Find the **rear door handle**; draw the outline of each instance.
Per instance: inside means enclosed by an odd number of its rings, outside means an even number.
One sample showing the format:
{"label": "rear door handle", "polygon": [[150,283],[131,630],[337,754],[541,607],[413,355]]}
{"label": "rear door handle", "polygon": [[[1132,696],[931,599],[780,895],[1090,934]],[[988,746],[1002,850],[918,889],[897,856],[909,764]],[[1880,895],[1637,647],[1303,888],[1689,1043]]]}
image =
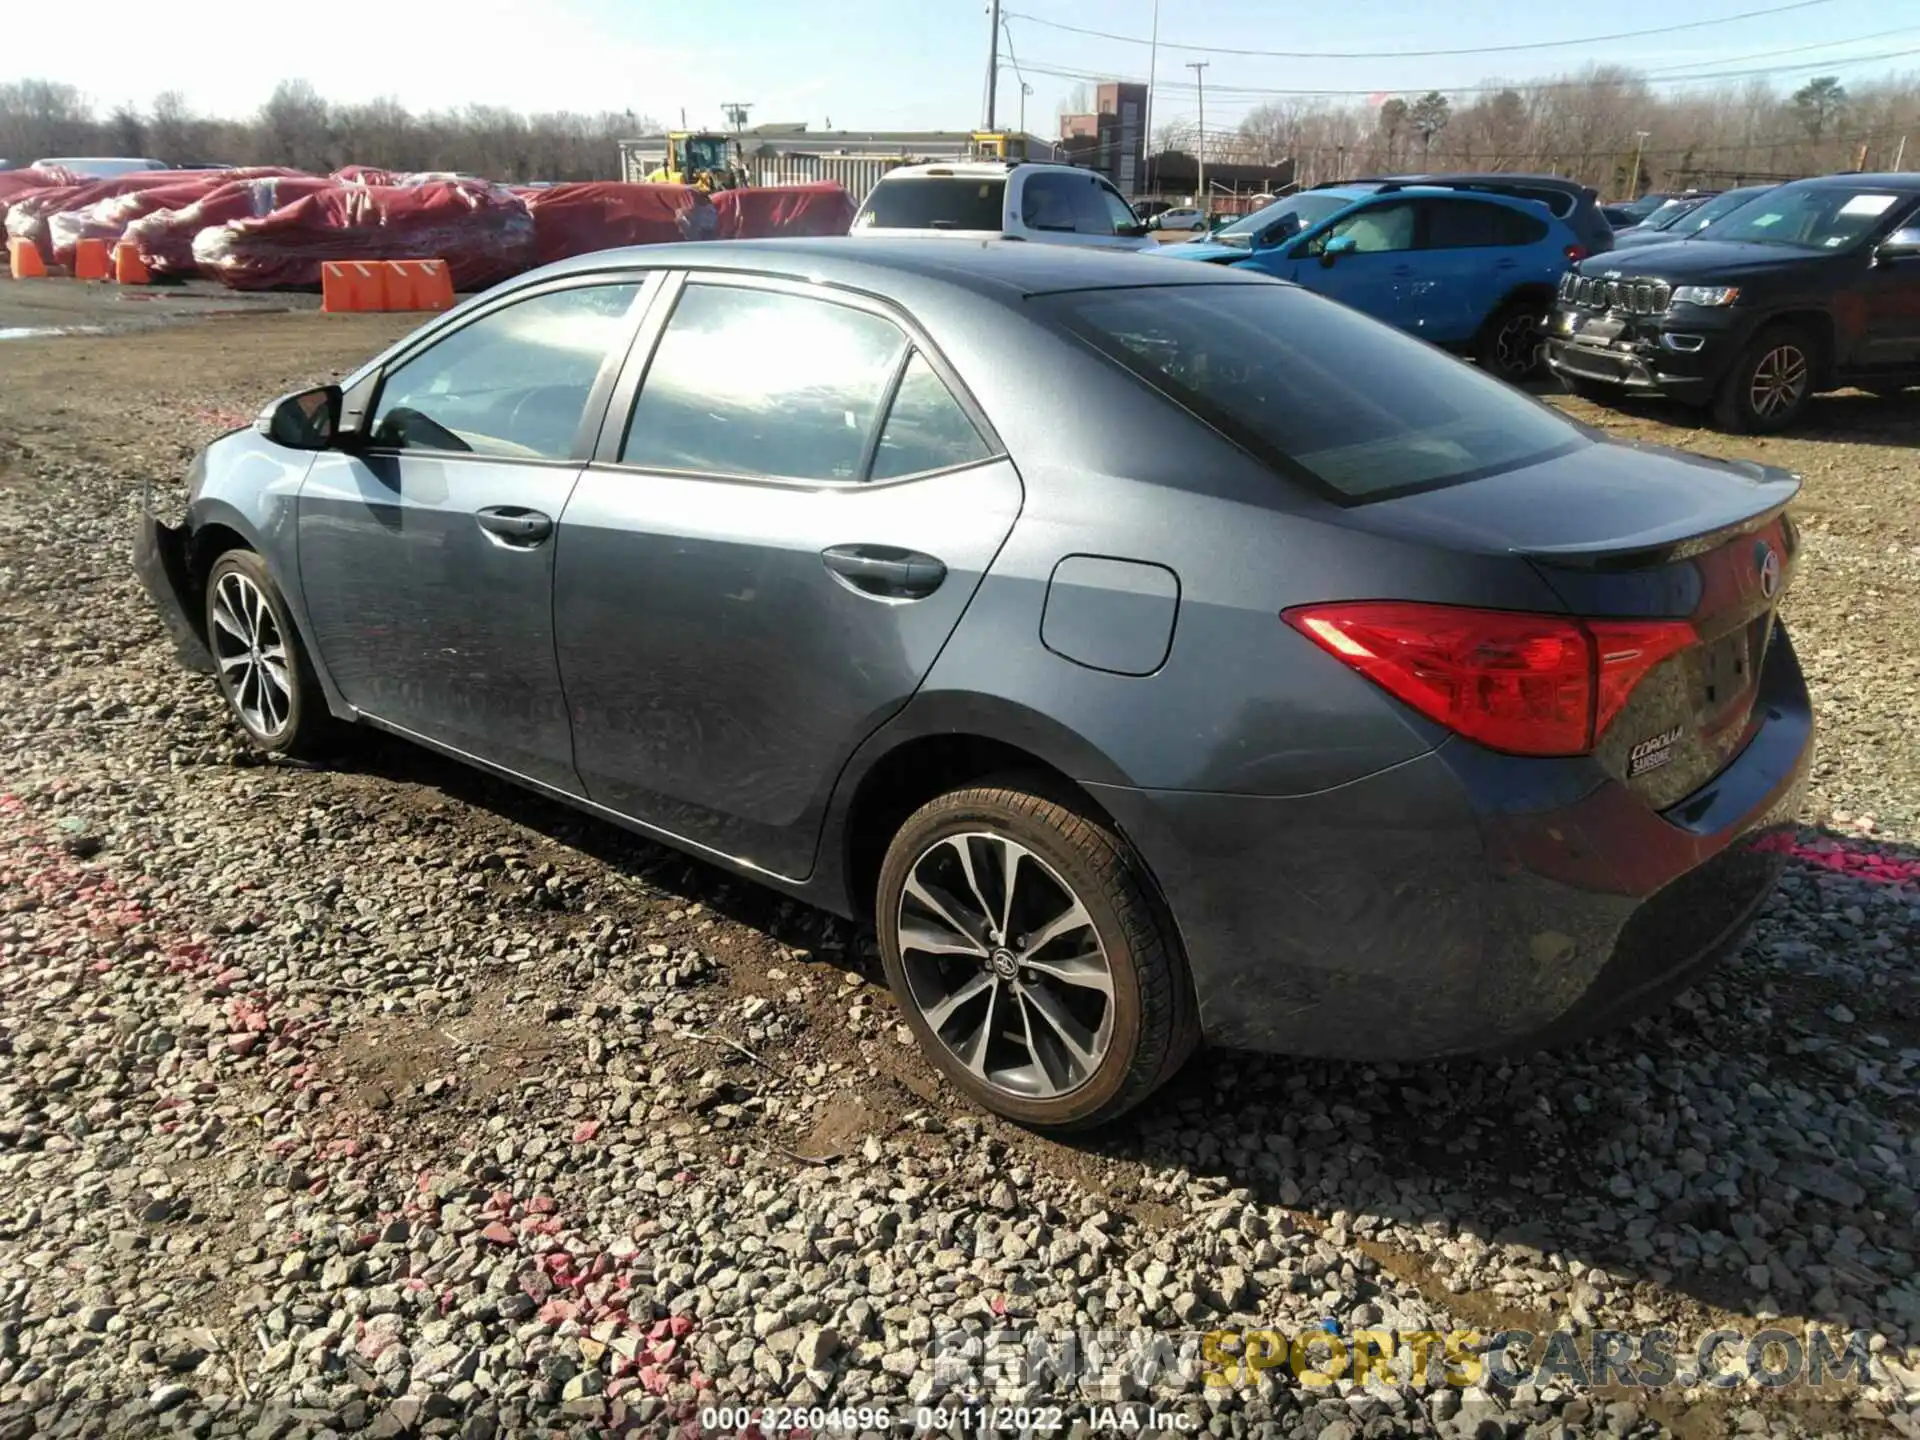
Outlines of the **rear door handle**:
{"label": "rear door handle", "polygon": [[475,514],[476,523],[495,543],[512,548],[535,548],[552,533],[553,523],[550,516],[519,506],[495,506],[482,509]]}
{"label": "rear door handle", "polygon": [[832,547],[821,553],[826,567],[851,588],[878,598],[897,599],[917,599],[932,594],[944,580],[947,572],[944,563],[930,555],[889,546],[855,544]]}

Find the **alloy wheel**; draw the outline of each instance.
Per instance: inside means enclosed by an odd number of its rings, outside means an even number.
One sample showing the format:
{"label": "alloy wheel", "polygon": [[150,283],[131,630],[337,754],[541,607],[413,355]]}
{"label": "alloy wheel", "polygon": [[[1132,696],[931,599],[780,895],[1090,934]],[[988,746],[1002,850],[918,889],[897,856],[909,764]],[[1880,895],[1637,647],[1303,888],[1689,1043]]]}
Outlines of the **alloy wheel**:
{"label": "alloy wheel", "polygon": [[1521,376],[1532,370],[1536,364],[1540,346],[1538,317],[1531,314],[1516,314],[1499,327],[1494,339],[1494,355],[1500,372],[1507,376]]}
{"label": "alloy wheel", "polygon": [[1780,344],[1767,351],[1755,367],[1749,386],[1749,404],[1754,415],[1763,420],[1775,419],[1791,411],[1801,400],[1809,382],[1809,366],[1804,352],[1796,345]]}
{"label": "alloy wheel", "polygon": [[292,679],[284,640],[263,590],[251,579],[240,571],[228,570],[216,581],[210,627],[213,652],[221,680],[237,713],[250,730],[262,738],[274,737],[287,725],[292,709]]}
{"label": "alloy wheel", "polygon": [[1111,1044],[1114,1025],[1114,981],[1106,950],[1087,907],[1056,871],[1032,851],[1002,835],[976,831],[940,838],[916,857],[903,888],[897,916],[899,951],[911,999],[934,1036],[974,1077],[997,1089],[1027,1099],[1053,1099],[1079,1088],[1098,1070]]}

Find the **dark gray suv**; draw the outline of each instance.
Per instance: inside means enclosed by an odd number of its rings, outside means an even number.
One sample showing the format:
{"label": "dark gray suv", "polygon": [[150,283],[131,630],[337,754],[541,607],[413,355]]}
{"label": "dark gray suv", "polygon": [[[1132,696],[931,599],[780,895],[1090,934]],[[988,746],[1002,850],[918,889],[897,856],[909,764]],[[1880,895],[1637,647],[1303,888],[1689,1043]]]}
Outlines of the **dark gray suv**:
{"label": "dark gray suv", "polygon": [[1612,444],[1458,360],[1294,286],[1207,266],[1001,242],[873,240],[646,247],[570,260],[466,302],[334,386],[285,398],[196,460],[184,524],[142,520],[136,560],[186,659],[214,675],[253,744],[312,755],[346,723],[394,731],[876,928],[894,994],[933,1062],[978,1101],[1031,1125],[1084,1126],[1123,1113],[1174,1072],[1199,1042],[1325,1056],[1414,1058],[1564,1040],[1647,1006],[1737,940],[1778,872],[1764,832],[1794,817],[1812,746],[1808,696],[1776,608],[1794,569],[1793,478],[1767,469]]}

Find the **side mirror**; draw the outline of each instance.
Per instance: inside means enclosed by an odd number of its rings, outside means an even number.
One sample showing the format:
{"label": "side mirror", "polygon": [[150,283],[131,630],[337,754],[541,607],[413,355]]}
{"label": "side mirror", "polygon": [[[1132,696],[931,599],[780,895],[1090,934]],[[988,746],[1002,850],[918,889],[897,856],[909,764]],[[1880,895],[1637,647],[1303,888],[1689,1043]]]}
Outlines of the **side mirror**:
{"label": "side mirror", "polygon": [[1141,223],[1136,223],[1129,225],[1121,225],[1116,227],[1116,233],[1122,237],[1131,238],[1138,238],[1146,236],[1149,232],[1151,227],[1147,224]]}
{"label": "side mirror", "polygon": [[1877,246],[1874,252],[1876,260],[1883,262],[1913,258],[1920,255],[1920,226],[1905,226],[1896,230]]}
{"label": "side mirror", "polygon": [[331,384],[281,397],[262,412],[255,422],[255,429],[278,445],[297,450],[323,450],[333,447],[338,437],[342,405],[342,391],[338,385]]}
{"label": "side mirror", "polygon": [[1338,256],[1354,252],[1358,243],[1352,235],[1342,235],[1331,238],[1327,241],[1320,255],[1321,264],[1325,267],[1331,267]]}

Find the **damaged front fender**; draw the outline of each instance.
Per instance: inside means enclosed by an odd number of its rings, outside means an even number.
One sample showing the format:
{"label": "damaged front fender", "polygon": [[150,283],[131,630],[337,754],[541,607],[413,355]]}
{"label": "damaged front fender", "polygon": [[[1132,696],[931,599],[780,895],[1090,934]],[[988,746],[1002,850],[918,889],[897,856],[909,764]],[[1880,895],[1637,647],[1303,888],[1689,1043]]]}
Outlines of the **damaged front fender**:
{"label": "damaged front fender", "polygon": [[173,642],[180,662],[190,670],[211,675],[215,668],[206,640],[194,618],[200,607],[188,560],[188,529],[165,524],[152,513],[150,503],[143,503],[134,538],[134,563],[137,572]]}

